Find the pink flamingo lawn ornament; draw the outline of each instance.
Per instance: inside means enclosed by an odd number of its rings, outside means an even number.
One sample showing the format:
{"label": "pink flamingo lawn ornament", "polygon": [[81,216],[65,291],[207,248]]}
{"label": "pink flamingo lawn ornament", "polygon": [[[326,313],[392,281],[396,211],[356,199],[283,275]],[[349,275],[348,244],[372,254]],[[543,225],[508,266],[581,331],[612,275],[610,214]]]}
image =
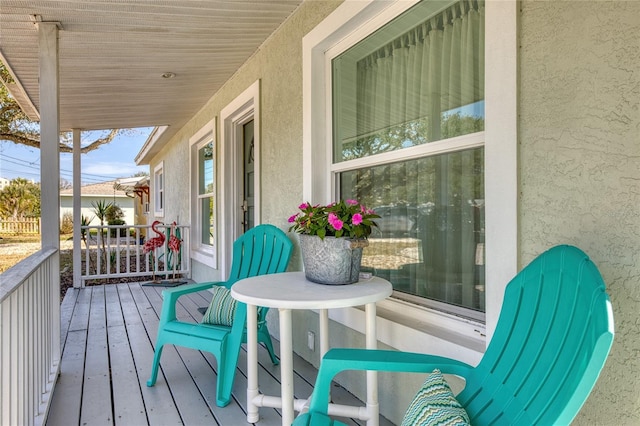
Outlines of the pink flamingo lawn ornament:
{"label": "pink flamingo lawn ornament", "polygon": [[176,269],[177,263],[177,255],[180,250],[182,239],[178,238],[176,234],[174,234],[177,224],[175,221],[171,224],[169,240],[167,244],[170,251],[174,254],[173,259],[173,280],[175,280]]}
{"label": "pink flamingo lawn ornament", "polygon": [[165,241],[165,235],[156,228],[159,224],[163,223],[157,220],[152,223],[151,228],[158,236],[151,238],[144,243],[142,250],[143,254],[151,252],[152,254],[152,279],[155,283],[155,267],[154,260],[155,258],[154,253],[155,249],[159,248],[163,246]]}

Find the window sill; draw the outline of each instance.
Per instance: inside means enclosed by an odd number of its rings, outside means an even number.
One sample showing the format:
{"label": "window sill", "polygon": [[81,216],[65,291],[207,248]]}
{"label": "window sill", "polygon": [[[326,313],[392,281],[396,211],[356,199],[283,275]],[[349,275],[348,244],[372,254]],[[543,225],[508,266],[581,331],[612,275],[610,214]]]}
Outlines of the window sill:
{"label": "window sill", "polygon": [[213,268],[217,268],[217,264],[215,255],[215,251],[212,249],[207,249],[199,248],[191,250],[191,259],[203,264],[206,266]]}
{"label": "window sill", "polygon": [[[485,324],[435,311],[396,299],[391,298],[377,303],[377,335],[380,342],[402,351],[426,353],[452,358],[465,362],[471,365],[477,365],[484,353],[486,347]],[[363,334],[365,330],[365,321],[364,308],[329,309],[329,318]]]}

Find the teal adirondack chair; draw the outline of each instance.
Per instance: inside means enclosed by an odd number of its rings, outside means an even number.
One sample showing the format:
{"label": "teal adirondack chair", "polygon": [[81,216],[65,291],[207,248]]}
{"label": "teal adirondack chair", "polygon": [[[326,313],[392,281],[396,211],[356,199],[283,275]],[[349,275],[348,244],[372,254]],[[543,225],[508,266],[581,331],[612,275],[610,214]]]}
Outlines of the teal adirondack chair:
{"label": "teal adirondack chair", "polygon": [[[249,277],[282,272],[286,271],[293,245],[285,233],[273,225],[264,225],[252,228],[234,242],[233,249],[233,257],[230,275],[227,281],[194,284],[163,290],[163,304],[159,324],[151,375],[146,386],[153,386],[156,382],[161,354],[164,344],[172,344],[213,353],[218,363],[216,404],[222,408],[229,403],[241,344],[246,341],[246,304],[238,302],[231,326],[184,322],[176,319],[176,303],[179,297],[183,295],[208,289],[218,286],[229,288],[238,280]],[[268,350],[273,363],[277,365],[278,361],[274,353],[272,342],[266,322],[266,314],[269,308],[260,308],[258,322],[259,326],[258,335],[259,341],[264,343]]]}
{"label": "teal adirondack chair", "polygon": [[435,369],[465,378],[465,388],[456,397],[469,416],[472,425],[535,425],[570,424],[591,392],[609,353],[614,337],[612,308],[600,273],[584,252],[572,246],[557,246],[542,254],[518,274],[507,286],[503,306],[494,335],[480,363],[474,367],[458,361],[438,356],[394,351],[355,349],[332,349],[323,357],[308,412],[298,417],[293,425],[339,425],[326,415],[331,381],[338,372],[346,370],[370,370],[400,372],[430,373]]}

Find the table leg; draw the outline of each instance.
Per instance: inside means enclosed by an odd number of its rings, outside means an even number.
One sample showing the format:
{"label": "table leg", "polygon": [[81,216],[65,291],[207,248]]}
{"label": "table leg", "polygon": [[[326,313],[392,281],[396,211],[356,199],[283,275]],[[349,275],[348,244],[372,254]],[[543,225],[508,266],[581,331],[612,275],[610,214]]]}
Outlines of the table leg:
{"label": "table leg", "polygon": [[282,422],[283,426],[287,426],[291,425],[294,419],[294,405],[293,382],[293,360],[292,337],[292,328],[291,309],[279,308],[280,334],[281,389],[282,407]]}
{"label": "table leg", "polygon": [[329,329],[328,313],[328,309],[319,309],[319,321],[320,343],[320,360],[329,349],[329,332],[328,327]]}
{"label": "table leg", "polygon": [[254,398],[258,396],[259,392],[258,387],[258,361],[257,359],[258,345],[257,306],[247,304],[247,378],[248,382],[247,389],[247,423],[257,423],[259,419],[258,407],[254,402]]}
{"label": "table leg", "polygon": [[[379,422],[378,384],[376,371],[367,371],[367,397],[366,408],[369,415],[369,420],[367,420],[367,426],[378,426]],[[366,338],[366,349],[377,349],[377,343],[376,310],[376,304],[374,303],[365,304],[366,328],[365,332]]]}

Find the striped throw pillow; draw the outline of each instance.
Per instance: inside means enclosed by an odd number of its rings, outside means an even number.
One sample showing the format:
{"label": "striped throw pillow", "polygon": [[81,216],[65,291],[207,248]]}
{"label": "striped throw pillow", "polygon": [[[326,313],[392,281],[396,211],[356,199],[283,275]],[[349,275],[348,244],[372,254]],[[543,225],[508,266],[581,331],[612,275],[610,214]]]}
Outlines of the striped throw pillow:
{"label": "striped throw pillow", "polygon": [[236,300],[232,298],[229,289],[221,286],[215,286],[212,288],[213,296],[211,302],[201,321],[203,323],[217,325],[232,326],[237,304]]}
{"label": "striped throw pillow", "polygon": [[470,420],[466,412],[456,399],[440,371],[436,369],[429,375],[407,410],[401,424],[403,426],[462,426],[470,424]]}

